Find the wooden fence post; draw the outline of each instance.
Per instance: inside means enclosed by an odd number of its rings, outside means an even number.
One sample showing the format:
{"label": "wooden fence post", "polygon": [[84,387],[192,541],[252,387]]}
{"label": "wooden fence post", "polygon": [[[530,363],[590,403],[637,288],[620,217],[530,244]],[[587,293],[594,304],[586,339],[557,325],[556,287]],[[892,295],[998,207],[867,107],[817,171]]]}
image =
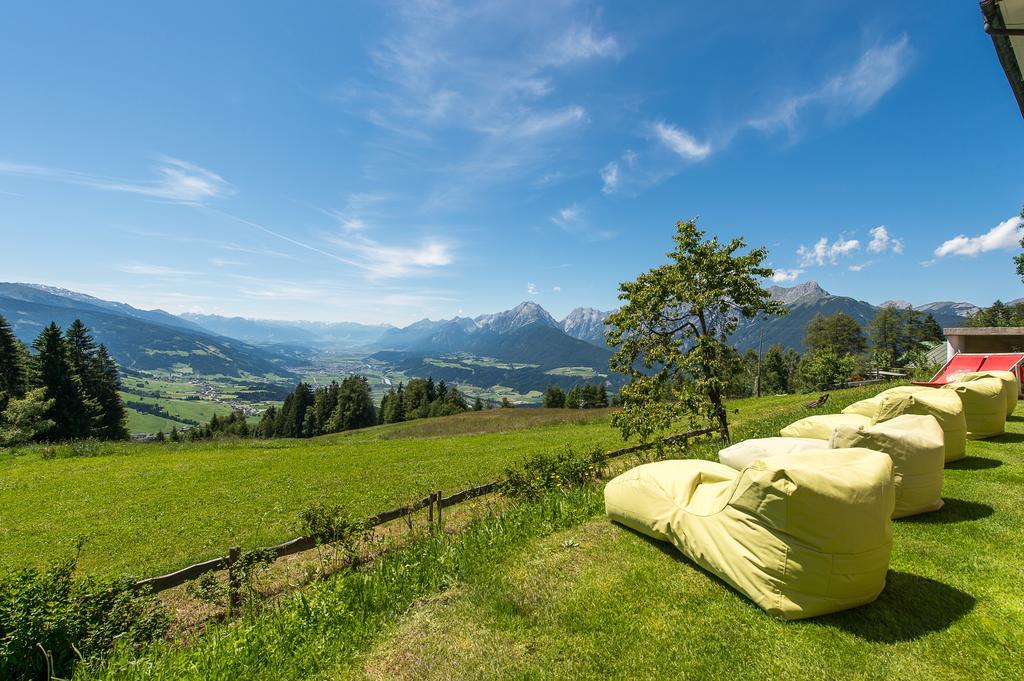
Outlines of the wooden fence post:
{"label": "wooden fence post", "polygon": [[434,513],[435,495],[433,492],[430,497],[430,502],[428,505],[428,524],[432,526],[434,521]]}
{"label": "wooden fence post", "polygon": [[241,551],[240,547],[235,546],[229,549],[228,560],[228,580],[227,615],[229,620],[231,618],[235,609],[239,604],[239,600],[240,577],[235,566],[240,559]]}
{"label": "wooden fence post", "polygon": [[437,505],[437,521],[439,529],[443,529],[442,510],[442,502],[443,496],[441,490],[436,491]]}

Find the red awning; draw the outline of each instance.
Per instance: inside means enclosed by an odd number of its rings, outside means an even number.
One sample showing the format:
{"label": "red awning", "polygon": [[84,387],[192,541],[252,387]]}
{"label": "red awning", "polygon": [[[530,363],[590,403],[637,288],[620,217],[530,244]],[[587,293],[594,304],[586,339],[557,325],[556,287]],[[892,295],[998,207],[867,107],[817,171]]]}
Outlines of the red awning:
{"label": "red awning", "polygon": [[921,384],[936,386],[957,381],[961,374],[979,371],[1012,371],[1017,375],[1019,381],[1024,375],[1024,353],[1006,353],[978,354],[958,353],[928,382]]}

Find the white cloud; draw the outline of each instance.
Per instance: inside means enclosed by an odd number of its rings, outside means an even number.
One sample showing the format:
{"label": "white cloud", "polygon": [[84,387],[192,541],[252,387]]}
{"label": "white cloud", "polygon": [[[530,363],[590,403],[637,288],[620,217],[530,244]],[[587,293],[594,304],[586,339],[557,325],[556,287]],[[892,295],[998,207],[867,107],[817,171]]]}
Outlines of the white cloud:
{"label": "white cloud", "polygon": [[599,241],[609,239],[615,236],[615,232],[611,230],[597,229],[587,219],[582,208],[574,203],[558,211],[551,219],[553,223],[561,228],[566,233],[582,237],[590,241]]}
{"label": "white cloud", "polygon": [[206,200],[234,194],[234,188],[218,174],[186,161],[169,157],[159,157],[160,164],[157,168],[158,179],[143,181],[129,181],[58,168],[18,164],[0,161],[0,173],[32,177],[88,187],[100,190],[131,193],[183,203],[200,203]]}
{"label": "white cloud", "polygon": [[877,102],[904,77],[910,65],[911,53],[908,36],[905,34],[891,43],[873,46],[865,51],[851,68],[828,79],[814,90],[786,98],[776,104],[768,114],[747,122],[751,127],[766,132],[787,130],[794,135],[799,125],[802,112],[809,107],[817,106],[822,108],[826,117],[836,122],[862,115],[874,107]]}
{"label": "white cloud", "polygon": [[443,242],[427,239],[417,246],[407,247],[385,245],[366,238],[358,237],[336,242],[340,245],[344,245],[355,256],[350,262],[365,271],[368,278],[373,279],[395,278],[428,274],[450,265],[455,261],[451,246]]}
{"label": "white cloud", "polygon": [[605,165],[601,172],[601,176],[603,183],[602,192],[608,194],[613,192],[619,184],[619,166],[617,162],[611,161]]}
{"label": "white cloud", "polygon": [[530,295],[535,295],[538,293],[538,289],[534,283],[528,283],[527,286],[527,293]]}
{"label": "white cloud", "polygon": [[774,270],[771,280],[776,283],[786,283],[795,281],[803,273],[803,269],[784,269],[780,268]]}
{"label": "white cloud", "polygon": [[710,143],[700,143],[694,137],[684,130],[664,122],[657,122],[650,127],[660,142],[670,150],[686,160],[699,161],[707,157],[712,150]]}
{"label": "white cloud", "polygon": [[852,272],[859,272],[871,266],[875,262],[870,260],[861,263],[853,264],[848,267],[848,270]]}
{"label": "white cloud", "polygon": [[573,24],[560,40],[554,42],[547,61],[553,65],[558,65],[600,58],[617,58],[621,53],[620,45],[613,35],[600,35],[592,24]]}
{"label": "white cloud", "polygon": [[874,253],[883,253],[890,250],[895,254],[901,254],[903,251],[903,244],[902,240],[891,236],[885,226],[881,225],[870,230],[871,240],[867,247],[868,251]]}
{"label": "white cloud", "polygon": [[586,112],[582,107],[573,105],[557,110],[529,115],[504,130],[494,130],[506,136],[519,138],[536,136],[553,132],[567,126],[586,120]]}
{"label": "white cloud", "polygon": [[116,267],[117,270],[127,273],[149,276],[169,276],[192,275],[196,273],[188,271],[166,266],[150,264],[123,264]]}
{"label": "white cloud", "polygon": [[552,291],[556,293],[562,292],[561,291],[561,287],[556,285],[557,286],[553,286]]}
{"label": "white cloud", "polygon": [[834,242],[830,243],[827,237],[821,237],[813,246],[809,247],[801,245],[797,250],[797,254],[801,259],[801,266],[806,267],[814,265],[821,266],[827,264],[836,264],[839,257],[850,255],[859,249],[861,243],[855,239],[845,239],[841,237]]}
{"label": "white cloud", "polygon": [[950,255],[973,256],[990,251],[1004,249],[1014,249],[1019,245],[1024,234],[1024,220],[1019,216],[1014,216],[1000,223],[988,231],[978,236],[969,237],[962,234],[946,241],[934,250],[934,254],[939,257]]}

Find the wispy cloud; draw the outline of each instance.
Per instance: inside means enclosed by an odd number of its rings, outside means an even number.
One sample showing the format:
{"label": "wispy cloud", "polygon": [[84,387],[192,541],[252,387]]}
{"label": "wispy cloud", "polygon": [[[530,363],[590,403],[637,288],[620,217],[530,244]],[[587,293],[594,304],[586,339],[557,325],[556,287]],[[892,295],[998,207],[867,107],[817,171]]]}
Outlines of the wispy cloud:
{"label": "wispy cloud", "polygon": [[116,266],[116,269],[122,272],[133,274],[151,276],[175,276],[194,275],[196,272],[160,265],[140,263],[124,264]]}
{"label": "wispy cloud", "polygon": [[847,269],[852,272],[859,272],[871,266],[875,261],[869,260],[861,263],[852,264]]}
{"label": "wispy cloud", "polygon": [[823,266],[827,264],[835,265],[840,257],[847,256],[857,251],[861,247],[858,239],[846,239],[841,237],[832,242],[826,237],[822,237],[811,247],[802,245],[798,248],[797,253],[802,267],[816,266]]}
{"label": "wispy cloud", "polygon": [[911,61],[911,50],[908,36],[904,34],[890,43],[876,45],[864,51],[852,67],[829,78],[812,90],[787,97],[773,105],[765,115],[751,119],[748,123],[753,128],[769,133],[785,130],[794,135],[800,126],[802,116],[807,109],[819,107],[827,119],[833,122],[840,122],[862,115],[872,109],[882,97],[896,85],[908,71]]}
{"label": "wispy cloud", "polygon": [[619,183],[619,166],[617,162],[611,161],[605,165],[601,172],[601,178],[603,183],[602,192],[608,194],[614,192]]}
{"label": "wispy cloud", "polygon": [[788,283],[797,280],[803,272],[803,270],[798,268],[788,269],[779,268],[774,270],[771,280],[775,283]]}
{"label": "wispy cloud", "polygon": [[587,217],[583,209],[579,205],[574,203],[559,210],[551,218],[551,222],[559,227],[568,234],[581,237],[588,241],[601,241],[613,238],[617,234],[612,230],[596,228]]}
{"label": "wispy cloud", "polygon": [[537,286],[533,283],[528,283],[527,286],[527,293],[530,295],[536,295],[538,292]]}
{"label": "wispy cloud", "polygon": [[553,65],[561,65],[569,63],[601,58],[618,58],[622,53],[622,49],[615,37],[608,34],[600,34],[597,28],[591,23],[575,24],[568,29],[563,36],[552,43],[547,62]]}
{"label": "wispy cloud", "polygon": [[234,187],[219,175],[195,164],[175,158],[162,156],[156,169],[158,177],[152,180],[134,181],[124,180],[59,168],[11,163],[0,161],[0,173],[15,175],[84,186],[104,191],[123,192],[183,203],[198,203],[233,194]]}
{"label": "wispy cloud", "polygon": [[651,125],[652,132],[661,143],[671,151],[684,159],[691,161],[701,161],[711,153],[712,149],[710,142],[699,142],[688,132],[680,128],[664,122],[657,122]]}
{"label": "wispy cloud", "polygon": [[561,291],[561,287],[556,285],[552,287],[552,291],[555,293],[560,293]]}
{"label": "wispy cloud", "polygon": [[903,242],[901,239],[891,236],[884,224],[870,230],[871,239],[867,247],[868,251],[874,253],[884,253],[889,251],[897,255],[903,253]]}
{"label": "wispy cloud", "polygon": [[1024,219],[1019,216],[1014,216],[1000,223],[981,235],[969,237],[961,234],[942,243],[933,253],[938,257],[942,257],[950,255],[975,256],[986,252],[1003,249],[1013,249],[1019,246],[1024,235]]}

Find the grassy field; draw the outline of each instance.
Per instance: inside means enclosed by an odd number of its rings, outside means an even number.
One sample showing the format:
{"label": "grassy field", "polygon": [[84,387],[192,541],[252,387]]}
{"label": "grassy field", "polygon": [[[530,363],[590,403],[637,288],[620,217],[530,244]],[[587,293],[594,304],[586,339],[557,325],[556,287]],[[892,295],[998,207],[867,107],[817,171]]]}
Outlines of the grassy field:
{"label": "grassy field", "polygon": [[[1020,558],[1024,505],[1024,404],[1001,437],[968,444],[968,457],[946,469],[943,510],[894,522],[894,548],[886,589],[874,604],[829,616],[789,623],[774,620],[729,587],[680,556],[671,546],[653,541],[606,521],[600,486],[515,504],[454,534],[432,533],[382,557],[366,568],[314,584],[230,626],[214,625],[189,646],[155,645],[138,659],[126,652],[109,667],[92,672],[108,678],[536,679],[683,678],[1019,679],[1024,645],[1024,572]],[[737,437],[761,436],[806,413],[795,401],[770,398],[757,403],[741,402],[733,419]],[[709,441],[687,452],[711,459],[717,446]],[[859,394],[834,395],[833,411]]]}
{"label": "grassy field", "polygon": [[367,662],[349,672],[352,676],[378,678],[765,678],[992,679],[1019,678],[1024,666],[1024,571],[1021,550],[1024,529],[1024,411],[1020,409],[1003,437],[968,443],[968,457],[947,469],[942,511],[894,522],[894,548],[887,588],[874,604],[836,615],[788,624],[771,619],[732,589],[683,558],[673,548],[610,523],[601,515],[582,525],[531,542],[461,588],[420,606],[376,645]]}
{"label": "grassy field", "polygon": [[[79,564],[86,573],[153,575],[225,553],[230,545],[249,547],[273,544],[300,534],[298,513],[319,501],[340,504],[355,514],[368,515],[421,497],[435,489],[453,491],[495,479],[506,469],[534,453],[556,451],[564,447],[613,449],[623,444],[616,430],[609,426],[610,411],[540,410],[488,410],[303,440],[225,441],[171,444],[122,443],[98,445],[87,457],[44,458],[45,447],[33,447],[0,458],[0,570],[40,564],[72,553],[79,538],[86,539]],[[782,405],[794,405],[806,400],[802,395],[736,402],[734,420],[757,419]]]}
{"label": "grassy field", "polygon": [[452,491],[494,479],[510,465],[537,451],[555,451],[565,446],[614,448],[622,442],[608,423],[608,415],[562,410],[545,414],[530,410],[493,410],[304,440],[232,441],[171,444],[126,443],[98,445],[98,456],[45,459],[43,447],[29,448],[16,455],[0,454],[0,568],[14,568],[72,554],[78,536],[87,538],[80,564],[86,572],[113,574],[127,572],[145,577],[224,553],[233,544],[249,547],[276,543],[299,534],[298,513],[316,502],[339,503],[355,513],[368,515],[420,497],[435,489]]}

